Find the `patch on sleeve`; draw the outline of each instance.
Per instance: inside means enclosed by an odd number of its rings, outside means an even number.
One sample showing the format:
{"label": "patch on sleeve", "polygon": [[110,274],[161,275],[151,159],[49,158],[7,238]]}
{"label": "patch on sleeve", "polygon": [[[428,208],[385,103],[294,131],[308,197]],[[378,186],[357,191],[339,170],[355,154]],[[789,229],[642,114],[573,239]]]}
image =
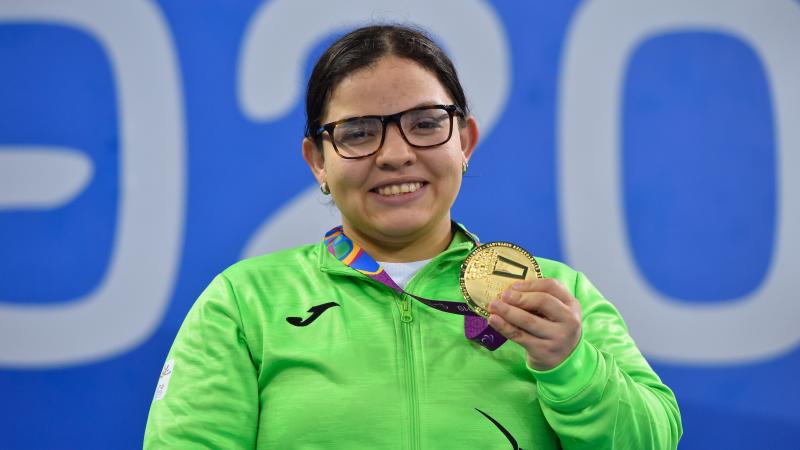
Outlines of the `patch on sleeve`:
{"label": "patch on sleeve", "polygon": [[174,366],[174,359],[169,359],[165,364],[159,377],[158,385],[157,386],[154,397],[154,401],[161,400],[166,394],[171,376],[173,372]]}

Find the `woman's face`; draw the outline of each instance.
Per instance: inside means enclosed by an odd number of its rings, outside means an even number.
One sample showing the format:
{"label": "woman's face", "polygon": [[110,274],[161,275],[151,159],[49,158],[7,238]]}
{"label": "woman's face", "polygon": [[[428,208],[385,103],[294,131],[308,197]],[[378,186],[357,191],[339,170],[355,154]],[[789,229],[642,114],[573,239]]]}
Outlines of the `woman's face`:
{"label": "woman's face", "polygon": [[[303,146],[304,156],[319,182],[327,182],[334,200],[341,212],[346,232],[378,242],[401,243],[426,237],[429,233],[450,232],[450,209],[460,189],[463,163],[470,157],[478,137],[474,120],[470,116],[467,127],[462,128],[454,120],[453,133],[449,141],[437,147],[422,149],[413,148],[404,140],[395,124],[388,125],[383,145],[377,154],[362,159],[352,160],[343,159],[336,154],[326,133],[321,155],[310,140],[305,140]],[[363,115],[388,115],[419,106],[454,103],[433,73],[412,61],[388,55],[374,65],[354,72],[342,80],[333,90],[322,123]],[[414,191],[399,194],[393,187]]]}

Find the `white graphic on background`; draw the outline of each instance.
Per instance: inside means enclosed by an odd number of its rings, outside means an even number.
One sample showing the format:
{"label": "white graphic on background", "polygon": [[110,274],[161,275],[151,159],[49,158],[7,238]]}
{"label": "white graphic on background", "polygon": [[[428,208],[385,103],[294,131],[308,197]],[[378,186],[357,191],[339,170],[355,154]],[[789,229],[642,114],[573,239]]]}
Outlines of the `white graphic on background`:
{"label": "white graphic on background", "polygon": [[84,153],[77,150],[61,147],[21,146],[0,146],[0,209],[33,209],[37,210],[57,208],[70,202],[85,189],[92,178],[94,168],[91,159]]}
{"label": "white graphic on background", "polygon": [[[453,59],[472,109],[484,137],[488,136],[506,103],[511,84],[510,53],[503,25],[490,4],[481,1],[445,0],[440,1],[412,0],[406,2],[359,0],[337,2],[335,8],[326,8],[318,2],[309,0],[280,0],[264,3],[256,12],[246,30],[239,65],[238,101],[243,111],[253,121],[269,121],[284,116],[301,100],[305,82],[303,68],[309,53],[323,38],[364,24],[389,22],[415,24],[432,31]],[[318,188],[309,189],[267,219],[245,248],[243,255],[255,255],[301,243],[316,241],[324,231],[336,224],[325,201],[319,201]],[[301,135],[297,136],[297,158],[300,158]]]}
{"label": "white graphic on background", "polygon": [[285,206],[269,216],[269,219],[257,230],[246,245],[241,258],[251,257],[320,240],[327,231],[341,223],[340,215],[337,208],[329,202],[331,197],[322,195],[318,187],[312,186],[301,192],[294,198],[287,202]]}
{"label": "white graphic on background", "polygon": [[[159,323],[171,297],[181,251],[185,204],[185,160],[183,112],[177,60],[168,28],[160,12],[151,2],[130,0],[64,0],[56,2],[29,1],[0,3],[0,24],[30,23],[58,25],[78,29],[93,37],[107,53],[117,89],[120,124],[120,198],[113,252],[102,281],[87,295],[62,304],[30,304],[0,303],[0,366],[23,367],[48,367],[86,363],[113,356],[131,349],[148,337]],[[17,200],[28,196],[31,203],[51,203],[44,208],[66,200],[82,187],[88,169],[73,161],[64,166],[64,181],[29,195],[15,189]],[[31,153],[27,156],[15,156],[18,165],[35,165],[32,173],[38,176],[68,155],[48,155]]]}
{"label": "white graphic on background", "polygon": [[[640,348],[654,358],[679,363],[745,363],[771,357],[790,350],[800,342],[800,305],[796,294],[800,288],[800,200],[800,177],[800,100],[800,6],[791,0],[684,0],[665,2],[650,0],[596,0],[583,3],[572,23],[565,47],[559,93],[559,176],[564,243],[569,261],[589,274],[622,311]],[[764,67],[769,84],[775,120],[777,155],[777,216],[776,243],[769,273],[755,292],[734,303],[689,305],[673,301],[649,285],[636,266],[626,233],[620,164],[621,97],[628,60],[637,47],[654,36],[687,31],[719,32],[742,40],[758,55]],[[747,261],[732,261],[741,265],[746,270]],[[702,265],[702,261],[690,261],[686,263]]]}

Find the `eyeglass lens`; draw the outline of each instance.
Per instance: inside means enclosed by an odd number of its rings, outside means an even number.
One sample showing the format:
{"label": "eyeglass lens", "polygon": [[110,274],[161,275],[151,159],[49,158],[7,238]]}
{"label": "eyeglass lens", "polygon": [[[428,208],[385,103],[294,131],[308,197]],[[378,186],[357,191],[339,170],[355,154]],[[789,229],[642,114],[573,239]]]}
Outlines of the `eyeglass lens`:
{"label": "eyeglass lens", "polygon": [[[439,145],[445,143],[450,135],[452,124],[452,117],[446,110],[437,108],[406,111],[401,116],[399,122],[407,142],[412,145],[422,147]],[[371,154],[377,150],[381,144],[384,127],[380,118],[374,117],[359,118],[339,124],[334,128],[333,135],[334,142],[339,152],[347,156],[358,156]]]}

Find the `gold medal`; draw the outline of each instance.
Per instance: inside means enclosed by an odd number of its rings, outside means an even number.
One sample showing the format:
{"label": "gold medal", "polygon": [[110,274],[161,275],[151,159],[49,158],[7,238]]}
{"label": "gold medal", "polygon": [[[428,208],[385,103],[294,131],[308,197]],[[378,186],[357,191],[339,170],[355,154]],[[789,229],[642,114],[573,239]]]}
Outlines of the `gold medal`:
{"label": "gold medal", "polygon": [[542,277],[539,265],[533,256],[522,248],[514,244],[506,242],[491,242],[476,247],[468,256],[461,267],[460,280],[461,289],[465,299],[472,310],[484,317],[489,317],[488,306],[491,301],[498,299],[506,289],[516,282],[534,279]]}

